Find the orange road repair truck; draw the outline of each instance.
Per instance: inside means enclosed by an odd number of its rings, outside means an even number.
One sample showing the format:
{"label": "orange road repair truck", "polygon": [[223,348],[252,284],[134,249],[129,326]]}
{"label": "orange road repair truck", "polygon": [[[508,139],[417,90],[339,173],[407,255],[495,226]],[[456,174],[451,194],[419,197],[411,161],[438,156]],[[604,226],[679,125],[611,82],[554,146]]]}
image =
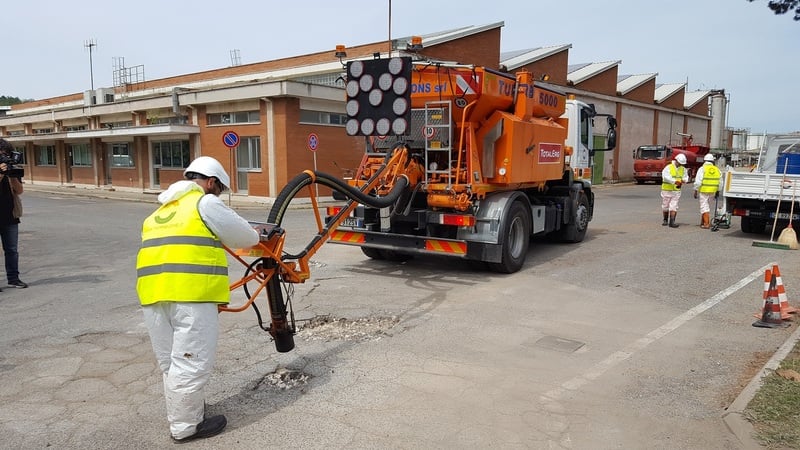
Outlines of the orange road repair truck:
{"label": "orange road repair truck", "polygon": [[[590,174],[594,152],[613,149],[616,144],[616,119],[608,114],[599,114],[594,106],[569,97],[555,86],[536,81],[530,72],[507,73],[486,67],[431,61],[416,61],[409,56],[351,61],[346,64],[346,132],[352,136],[366,136],[367,146],[360,165],[346,182],[366,195],[334,188],[334,199],[349,200],[345,205],[328,207],[326,223],[336,229],[330,233],[330,242],[357,246],[372,259],[405,260],[416,254],[434,254],[470,260],[497,272],[512,273],[523,267],[531,237],[544,236],[570,243],[583,241],[595,207]],[[607,136],[606,148],[593,148],[595,127],[601,127]],[[606,117],[602,123],[594,124],[597,117]]]}
{"label": "orange road repair truck", "polygon": [[[310,279],[310,258],[327,242],[358,246],[372,259],[406,260],[416,254],[433,254],[469,260],[498,272],[509,273],[521,270],[532,236],[548,236],[564,242],[582,242],[595,207],[591,181],[592,153],[616,147],[616,118],[597,113],[594,106],[568,97],[553,86],[535,82],[531,73],[524,71],[512,74],[483,67],[431,61],[414,61],[410,55],[350,61],[346,65],[346,132],[352,136],[364,136],[368,143],[360,165],[351,177],[343,178],[310,169],[294,177],[281,189],[264,223],[253,223],[261,237],[256,247],[227,250],[247,268],[241,279],[231,285],[231,289],[243,288],[248,301],[242,305],[219,306],[220,311],[237,312],[253,307],[260,327],[272,336],[279,353],[294,349],[295,322],[291,304],[292,285]],[[286,233],[281,224],[291,200],[307,187],[319,233],[299,253],[288,253],[285,247]],[[345,204],[326,207],[324,221],[315,189],[319,183],[329,188]],[[607,148],[593,148],[596,117],[606,117]],[[261,293],[266,294],[270,322],[266,324],[255,302]]]}

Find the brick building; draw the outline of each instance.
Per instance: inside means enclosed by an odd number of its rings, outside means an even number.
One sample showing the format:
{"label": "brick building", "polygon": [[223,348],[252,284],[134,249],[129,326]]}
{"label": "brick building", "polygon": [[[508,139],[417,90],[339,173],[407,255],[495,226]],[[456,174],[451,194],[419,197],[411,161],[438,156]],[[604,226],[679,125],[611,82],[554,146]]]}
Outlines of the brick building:
{"label": "brick building", "polygon": [[[409,37],[350,47],[344,60],[335,58],[334,50],[153,80],[137,79],[130,71],[115,73],[115,86],[16,105],[9,110],[0,110],[0,134],[24,154],[25,181],[31,183],[106,189],[128,189],[140,191],[160,191],[179,178],[190,160],[202,154],[217,158],[231,175],[234,195],[274,198],[289,179],[306,169],[315,169],[337,175],[358,165],[364,150],[364,140],[345,134],[343,61],[376,55],[407,51]],[[676,132],[693,134],[695,142],[708,143],[712,121],[708,105],[709,92],[685,93],[685,85],[656,85],[656,74],[618,76],[619,61],[569,65],[569,45],[537,48],[506,53],[500,52],[502,22],[480,26],[473,26],[423,36],[424,57],[497,68],[504,66],[511,72],[525,69],[563,91],[596,106],[598,112],[614,114],[619,120],[619,143],[616,151],[595,154],[595,182],[632,179],[631,149],[643,144],[672,143]],[[237,148],[230,149],[223,144],[223,134],[232,131],[240,137]],[[309,143],[312,134],[319,146],[312,153]]]}

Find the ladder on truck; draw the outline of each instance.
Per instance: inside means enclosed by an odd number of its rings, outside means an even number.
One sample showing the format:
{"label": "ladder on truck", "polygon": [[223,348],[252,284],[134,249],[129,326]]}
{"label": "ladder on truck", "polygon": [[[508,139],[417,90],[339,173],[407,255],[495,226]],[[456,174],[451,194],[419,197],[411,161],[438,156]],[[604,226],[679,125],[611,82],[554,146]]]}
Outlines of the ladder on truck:
{"label": "ladder on truck", "polygon": [[452,103],[448,101],[434,101],[425,103],[425,127],[423,131],[425,146],[425,173],[427,182],[436,181],[441,182],[445,180],[449,189],[452,185],[453,174],[451,167],[454,161],[452,143]]}

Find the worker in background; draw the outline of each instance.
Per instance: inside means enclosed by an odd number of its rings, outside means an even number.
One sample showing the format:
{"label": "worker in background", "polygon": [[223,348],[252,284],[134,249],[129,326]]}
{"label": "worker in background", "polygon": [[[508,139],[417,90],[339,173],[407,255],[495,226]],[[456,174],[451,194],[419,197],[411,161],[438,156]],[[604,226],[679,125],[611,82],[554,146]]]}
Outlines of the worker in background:
{"label": "worker in background", "polygon": [[718,195],[718,191],[721,175],[719,168],[714,163],[714,156],[709,153],[704,156],[704,163],[698,171],[694,183],[694,198],[699,200],[701,219],[701,228],[710,229],[710,209],[709,200]]}
{"label": "worker in background", "polygon": [[144,221],[142,229],[142,245],[137,258],[137,291],[155,355],[163,376],[167,415],[173,440],[181,442],[213,436],[223,431],[228,421],[223,414],[205,418],[204,403],[204,387],[209,379],[214,364],[218,337],[218,305],[228,303],[230,295],[226,252],[223,245],[233,248],[246,248],[258,244],[258,232],[244,219],[222,202],[218,196],[230,186],[230,178],[218,161],[212,157],[202,156],[191,162],[184,172],[185,179],[172,184],[157,199],[162,205]]}
{"label": "worker in background", "polygon": [[677,228],[676,218],[681,192],[682,184],[689,182],[688,173],[685,167],[687,162],[685,154],[678,154],[662,171],[662,191],[661,189],[663,221],[661,225]]}

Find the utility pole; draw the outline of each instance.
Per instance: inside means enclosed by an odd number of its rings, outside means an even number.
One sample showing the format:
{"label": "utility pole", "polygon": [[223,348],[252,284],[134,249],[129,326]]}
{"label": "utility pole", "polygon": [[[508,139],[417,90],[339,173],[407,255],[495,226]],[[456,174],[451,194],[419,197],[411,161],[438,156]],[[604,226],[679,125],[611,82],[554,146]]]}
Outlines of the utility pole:
{"label": "utility pole", "polygon": [[94,90],[93,73],[93,67],[92,56],[93,48],[97,46],[95,39],[89,39],[84,42],[84,47],[88,48],[89,53],[90,67],[90,71],[91,89]]}

